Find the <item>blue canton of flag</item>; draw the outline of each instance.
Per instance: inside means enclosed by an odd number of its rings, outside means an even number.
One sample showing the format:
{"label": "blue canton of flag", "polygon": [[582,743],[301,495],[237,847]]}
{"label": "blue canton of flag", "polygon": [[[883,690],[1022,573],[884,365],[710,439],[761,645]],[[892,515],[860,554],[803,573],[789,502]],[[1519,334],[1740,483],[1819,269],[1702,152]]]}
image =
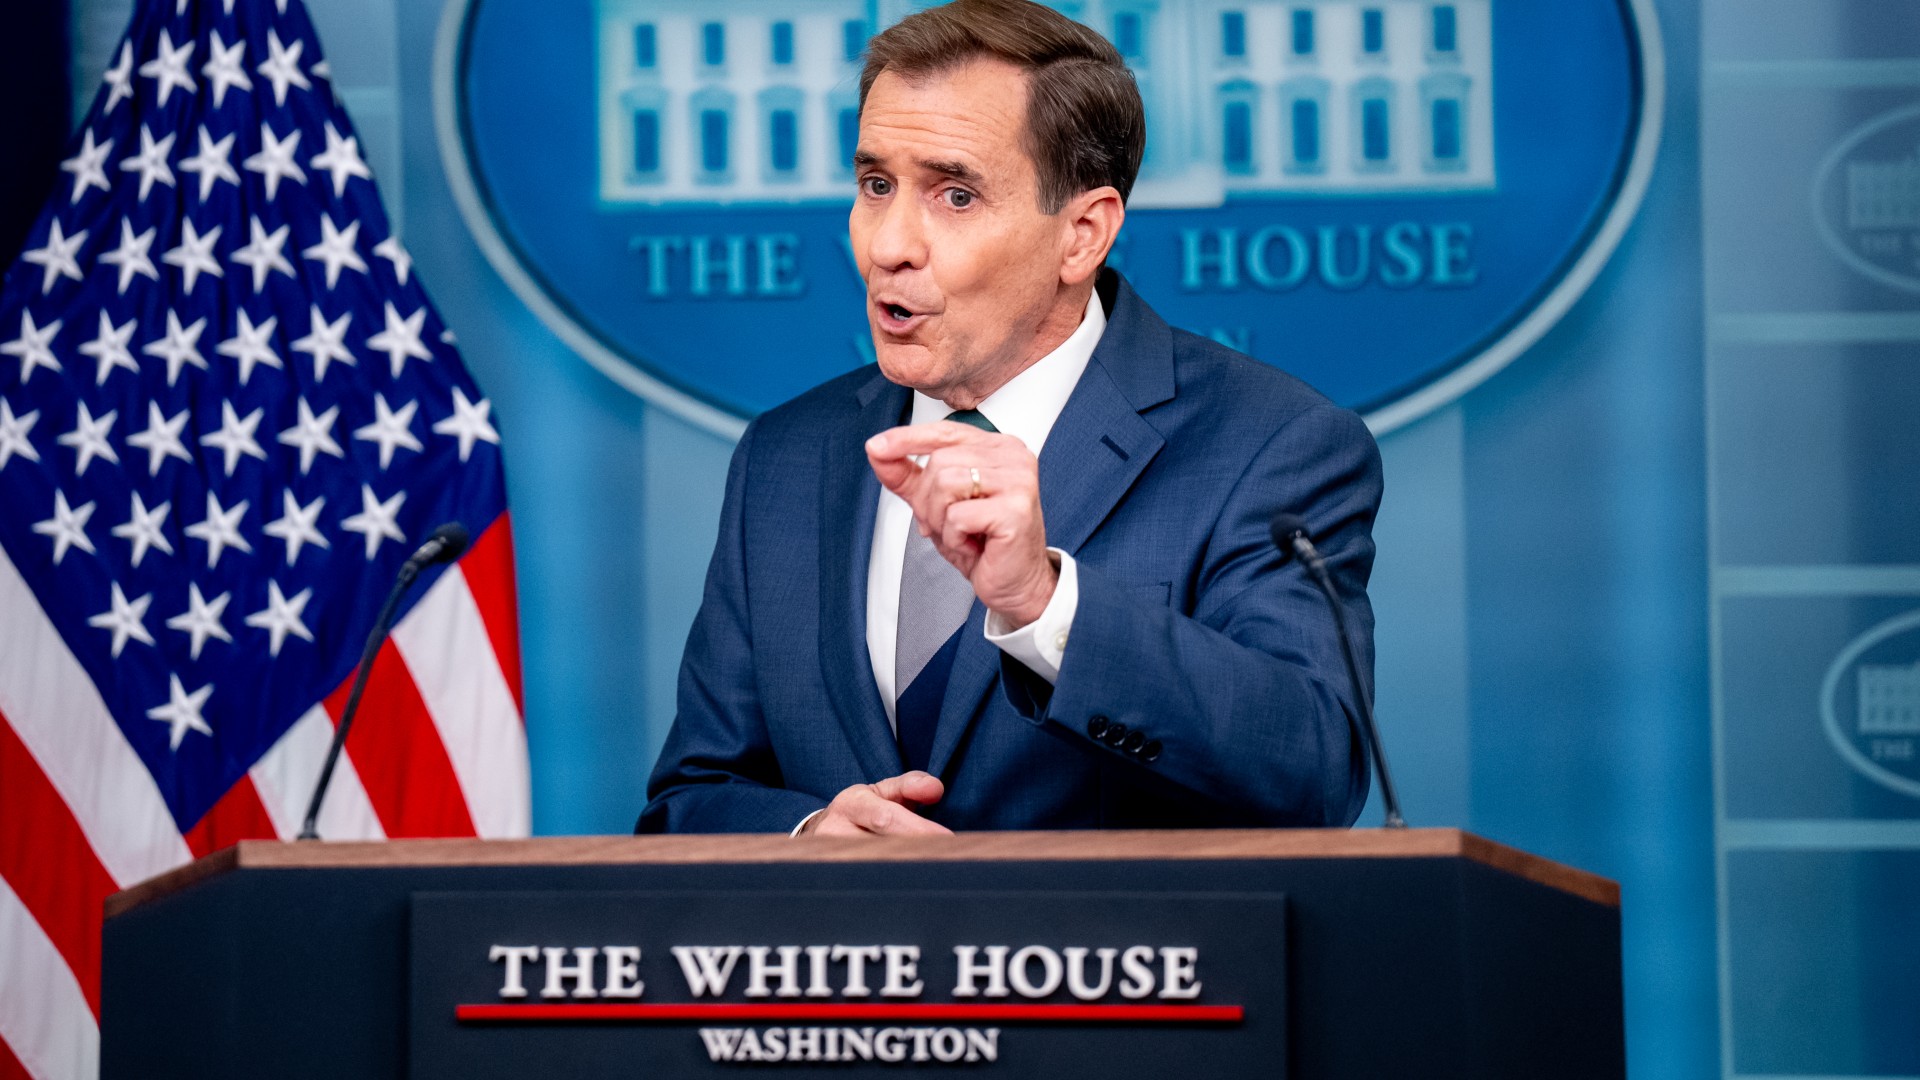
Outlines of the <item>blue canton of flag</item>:
{"label": "blue canton of flag", "polygon": [[[181,840],[298,725],[342,687],[397,568],[437,523],[458,519],[483,541],[497,524],[490,578],[436,593],[437,570],[415,591],[416,604],[439,603],[472,652],[441,665],[406,656],[413,696],[444,738],[445,790],[465,799],[450,828],[493,835],[526,832],[525,768],[499,438],[487,402],[465,369],[386,216],[351,123],[335,97],[313,28],[298,0],[143,1],[64,163],[57,188],[0,288],[0,645],[0,717],[67,806],[111,879],[163,867],[188,853]],[[106,819],[146,798],[169,819],[153,856],[133,854],[127,828]],[[312,778],[304,752],[266,808],[275,826]],[[382,804],[369,783],[374,835],[404,832],[402,808]],[[479,735],[455,733],[473,709],[511,718]],[[500,692],[474,696],[467,664]],[[74,717],[95,712],[111,719],[92,732]],[[115,773],[111,763],[124,758],[146,774]],[[89,778],[60,762],[97,762]]]}

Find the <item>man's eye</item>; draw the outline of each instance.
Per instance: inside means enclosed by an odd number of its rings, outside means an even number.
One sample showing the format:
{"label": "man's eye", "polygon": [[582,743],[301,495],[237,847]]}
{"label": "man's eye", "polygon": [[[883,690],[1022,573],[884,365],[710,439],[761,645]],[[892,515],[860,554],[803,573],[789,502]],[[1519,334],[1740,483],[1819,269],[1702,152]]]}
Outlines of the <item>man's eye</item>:
{"label": "man's eye", "polygon": [[890,182],[881,177],[869,177],[864,179],[862,183],[868,194],[875,196],[884,196],[890,193],[892,189]]}
{"label": "man's eye", "polygon": [[946,198],[950,206],[957,208],[964,208],[971,205],[975,197],[972,193],[964,189],[951,188],[946,191]]}

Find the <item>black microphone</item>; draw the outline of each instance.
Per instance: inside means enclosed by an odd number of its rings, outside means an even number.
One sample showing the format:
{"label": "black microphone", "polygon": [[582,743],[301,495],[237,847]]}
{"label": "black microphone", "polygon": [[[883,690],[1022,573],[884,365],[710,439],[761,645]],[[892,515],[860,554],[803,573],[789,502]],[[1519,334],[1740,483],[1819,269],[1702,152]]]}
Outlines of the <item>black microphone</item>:
{"label": "black microphone", "polygon": [[1406,823],[1402,816],[1374,718],[1370,695],[1362,679],[1343,607],[1324,560],[1311,541],[1305,520],[1297,515],[1281,511],[1271,522],[1271,536],[1283,555],[1298,558],[1314,580],[1327,600],[1334,617],[1343,655],[1358,705],[1358,722],[1379,779],[1387,828],[1406,828]]}
{"label": "black microphone", "polygon": [[422,570],[428,567],[456,559],[469,544],[469,532],[458,522],[449,522],[437,527],[402,567],[368,637],[347,702],[307,809],[303,827],[297,838],[301,840],[318,840],[317,818],[345,741],[356,713],[377,652],[389,633],[392,619],[400,601]]}
{"label": "black microphone", "polygon": [[452,561],[462,555],[469,544],[469,533],[463,525],[456,521],[446,523],[436,528],[408,561],[407,565],[413,567],[415,574],[429,566]]}

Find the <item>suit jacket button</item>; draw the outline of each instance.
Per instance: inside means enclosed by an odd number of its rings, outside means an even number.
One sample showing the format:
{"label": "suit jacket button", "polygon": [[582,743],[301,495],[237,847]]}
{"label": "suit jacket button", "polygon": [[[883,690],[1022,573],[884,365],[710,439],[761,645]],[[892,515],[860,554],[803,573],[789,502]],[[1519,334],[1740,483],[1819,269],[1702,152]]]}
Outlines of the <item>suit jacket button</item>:
{"label": "suit jacket button", "polygon": [[1137,753],[1145,743],[1146,738],[1143,732],[1136,729],[1128,733],[1120,745],[1121,749],[1131,753]]}
{"label": "suit jacket button", "polygon": [[1142,761],[1150,763],[1156,761],[1164,748],[1159,740],[1149,740],[1138,750],[1138,756]]}
{"label": "suit jacket button", "polygon": [[1126,737],[1129,730],[1123,722],[1113,721],[1102,738],[1109,746],[1118,747]]}
{"label": "suit jacket button", "polygon": [[1109,726],[1109,719],[1103,716],[1095,715],[1088,721],[1086,730],[1089,736],[1095,739],[1102,739]]}

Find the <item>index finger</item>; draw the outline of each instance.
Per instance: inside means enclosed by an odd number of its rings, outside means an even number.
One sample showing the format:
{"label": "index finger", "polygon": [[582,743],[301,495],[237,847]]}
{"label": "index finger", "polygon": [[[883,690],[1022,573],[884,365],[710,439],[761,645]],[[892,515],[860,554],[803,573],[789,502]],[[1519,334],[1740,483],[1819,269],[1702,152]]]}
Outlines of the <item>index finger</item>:
{"label": "index finger", "polygon": [[893,460],[913,455],[928,454],[940,449],[988,439],[992,434],[968,425],[952,421],[940,421],[934,423],[897,427],[881,432],[867,441],[866,448],[869,456],[877,460]]}

